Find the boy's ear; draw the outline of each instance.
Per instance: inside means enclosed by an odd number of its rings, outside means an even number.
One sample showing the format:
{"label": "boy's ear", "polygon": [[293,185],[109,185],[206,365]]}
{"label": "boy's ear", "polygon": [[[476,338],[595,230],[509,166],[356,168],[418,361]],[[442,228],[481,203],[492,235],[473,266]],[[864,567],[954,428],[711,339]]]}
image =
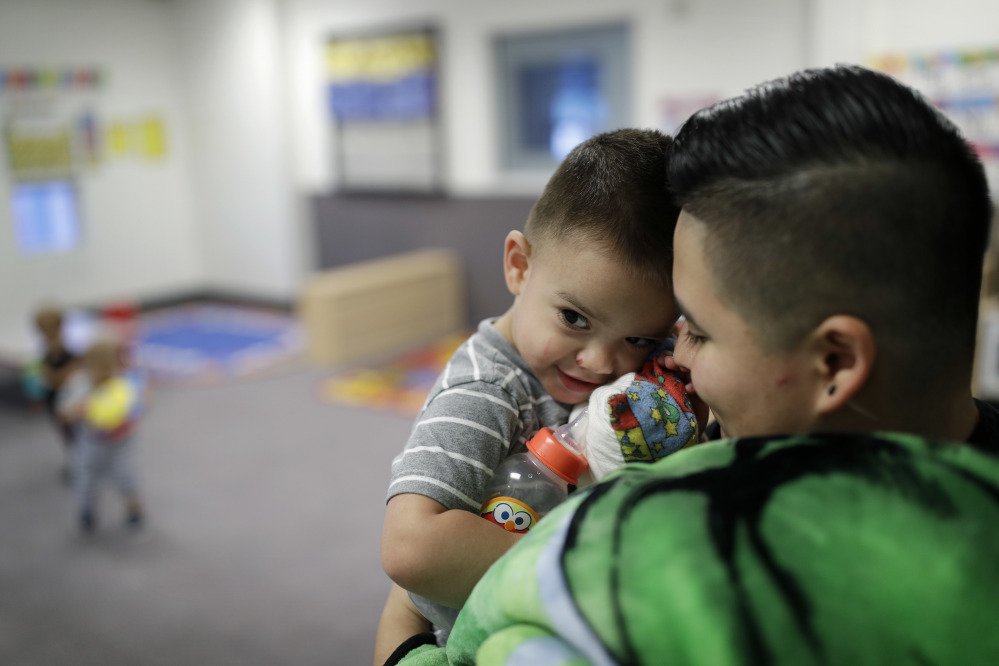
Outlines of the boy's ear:
{"label": "boy's ear", "polygon": [[876,355],[875,339],[867,323],[857,317],[849,315],[833,315],[822,322],[813,332],[814,357],[819,379],[816,408],[821,414],[830,414],[839,410],[849,403],[866,384],[872,372]]}
{"label": "boy's ear", "polygon": [[503,263],[505,280],[509,291],[515,296],[519,295],[523,284],[526,278],[529,267],[531,251],[531,246],[522,232],[514,230],[509,232],[504,243]]}

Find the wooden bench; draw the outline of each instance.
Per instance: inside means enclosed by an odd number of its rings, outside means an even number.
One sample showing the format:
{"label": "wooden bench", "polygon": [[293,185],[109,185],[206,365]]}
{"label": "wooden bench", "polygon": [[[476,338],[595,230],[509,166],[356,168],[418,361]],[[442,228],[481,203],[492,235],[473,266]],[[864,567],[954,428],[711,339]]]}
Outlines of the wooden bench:
{"label": "wooden bench", "polygon": [[300,293],[297,310],[306,335],[309,358],[320,363],[340,364],[360,361],[412,346],[468,326],[463,265],[457,253],[442,249],[425,249],[347,265],[323,271],[307,279]]}

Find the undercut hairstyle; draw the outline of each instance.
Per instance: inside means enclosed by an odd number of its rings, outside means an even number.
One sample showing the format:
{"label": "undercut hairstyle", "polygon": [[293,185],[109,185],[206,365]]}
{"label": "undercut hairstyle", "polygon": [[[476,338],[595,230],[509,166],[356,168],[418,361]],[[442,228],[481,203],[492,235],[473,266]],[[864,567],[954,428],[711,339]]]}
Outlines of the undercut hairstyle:
{"label": "undercut hairstyle", "polygon": [[531,244],[570,244],[582,241],[604,250],[638,278],[649,280],[666,288],[671,285],[673,233],[679,210],[666,188],[666,159],[672,142],[670,137],[656,130],[644,129],[621,129],[596,135],[574,148],[551,176],[542,194],[531,210],[524,233]]}
{"label": "undercut hairstyle", "polygon": [[679,204],[706,227],[706,259],[720,298],[754,327],[758,343],[772,350],[789,350],[828,316],[847,313],[865,321],[875,334],[878,358],[912,380],[935,376],[967,377],[973,362],[983,261],[993,211],[983,166],[957,129],[916,92],[888,76],[853,65],[804,71],[758,86],[740,96],[694,113],[677,132],[669,165],[669,183]]}

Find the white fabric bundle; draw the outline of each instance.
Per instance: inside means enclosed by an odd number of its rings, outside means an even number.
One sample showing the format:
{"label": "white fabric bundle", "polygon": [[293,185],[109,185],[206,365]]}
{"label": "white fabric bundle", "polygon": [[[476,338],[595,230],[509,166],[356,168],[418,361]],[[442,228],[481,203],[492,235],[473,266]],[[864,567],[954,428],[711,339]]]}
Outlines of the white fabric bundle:
{"label": "white fabric bundle", "polygon": [[576,419],[585,408],[587,417],[573,428],[572,435],[580,447],[588,463],[588,468],[580,478],[579,487],[584,487],[599,481],[610,472],[620,467],[624,462],[620,444],[611,425],[608,409],[608,402],[611,397],[624,391],[634,380],[635,373],[628,373],[609,384],[599,387],[593,391],[587,403],[582,403],[574,407],[570,415],[570,422]]}

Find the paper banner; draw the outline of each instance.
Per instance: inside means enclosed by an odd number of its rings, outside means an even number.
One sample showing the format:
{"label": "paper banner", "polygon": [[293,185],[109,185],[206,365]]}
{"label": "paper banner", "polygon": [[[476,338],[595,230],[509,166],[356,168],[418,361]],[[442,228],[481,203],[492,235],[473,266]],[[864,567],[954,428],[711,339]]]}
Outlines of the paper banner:
{"label": "paper banner", "polygon": [[14,93],[41,90],[87,90],[96,88],[102,84],[103,76],[99,69],[88,67],[41,67],[37,68],[20,68],[0,69],[0,93]]}

